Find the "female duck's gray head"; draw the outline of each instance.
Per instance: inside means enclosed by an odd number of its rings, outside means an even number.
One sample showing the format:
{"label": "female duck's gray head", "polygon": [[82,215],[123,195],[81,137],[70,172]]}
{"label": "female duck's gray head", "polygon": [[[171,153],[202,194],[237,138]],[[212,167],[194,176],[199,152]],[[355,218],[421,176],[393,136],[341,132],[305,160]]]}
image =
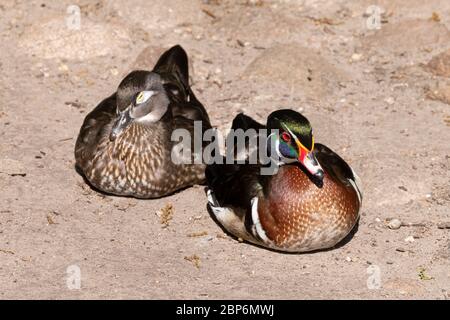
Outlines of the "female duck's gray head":
{"label": "female duck's gray head", "polygon": [[112,128],[110,136],[111,141],[115,140],[124,130],[134,122],[138,122],[144,124],[150,124],[159,121],[167,111],[169,104],[169,99],[163,86],[163,82],[160,76],[156,73],[145,71],[133,71],[123,79],[118,88],[116,96],[117,106],[117,118]]}

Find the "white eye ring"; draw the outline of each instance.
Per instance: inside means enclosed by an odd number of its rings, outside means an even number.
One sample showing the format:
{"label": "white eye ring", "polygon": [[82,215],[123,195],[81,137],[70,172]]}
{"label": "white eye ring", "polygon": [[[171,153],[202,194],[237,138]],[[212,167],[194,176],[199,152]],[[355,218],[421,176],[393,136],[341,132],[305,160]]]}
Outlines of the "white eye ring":
{"label": "white eye ring", "polygon": [[141,91],[136,98],[135,102],[137,106],[138,105],[144,103],[150,99],[150,97],[154,95],[156,93],[153,91]]}

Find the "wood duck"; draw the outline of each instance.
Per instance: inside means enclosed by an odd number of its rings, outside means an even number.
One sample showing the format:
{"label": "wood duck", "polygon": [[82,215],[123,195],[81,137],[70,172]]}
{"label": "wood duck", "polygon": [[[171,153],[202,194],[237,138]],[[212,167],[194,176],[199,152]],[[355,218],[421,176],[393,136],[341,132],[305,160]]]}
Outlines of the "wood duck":
{"label": "wood duck", "polygon": [[172,161],[171,152],[175,144],[171,138],[172,132],[178,128],[194,136],[194,121],[201,121],[203,131],[211,127],[208,115],[204,107],[197,99],[189,86],[188,59],[186,53],[181,46],[177,45],[165,52],[160,58],[152,71],[133,71],[124,78],[115,93],[101,102],[85,119],[76,142],[75,151],[76,166],[92,185],[101,191],[117,195],[132,196],[139,198],[153,198],[165,196],[185,187],[205,182],[205,165],[201,164]]}
{"label": "wood duck", "polygon": [[347,236],[357,223],[362,200],[359,178],[345,161],[325,145],[315,143],[310,123],[304,116],[292,110],[279,110],[270,114],[267,120],[267,126],[263,126],[247,116],[240,114],[233,121],[232,129],[267,129],[268,140],[276,143],[266,143],[268,149],[274,148],[281,159],[277,164],[277,173],[271,175],[261,174],[262,164],[218,164],[208,165],[206,169],[208,204],[213,214],[222,226],[232,235],[260,246],[287,252],[304,252],[332,248]]}

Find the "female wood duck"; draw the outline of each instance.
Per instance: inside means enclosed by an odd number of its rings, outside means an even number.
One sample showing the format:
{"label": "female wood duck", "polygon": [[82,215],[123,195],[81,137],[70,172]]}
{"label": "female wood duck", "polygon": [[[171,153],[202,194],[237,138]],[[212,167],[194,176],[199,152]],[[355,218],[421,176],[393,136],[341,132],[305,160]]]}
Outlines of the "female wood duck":
{"label": "female wood duck", "polygon": [[211,128],[209,118],[203,106],[196,98],[189,86],[188,61],[185,51],[177,45],[165,52],[160,58],[152,71],[133,71],[123,79],[115,93],[101,102],[85,119],[76,142],[75,151],[76,165],[94,187],[107,193],[144,198],[152,198],[164,196],[191,185],[205,183],[204,164],[189,164],[171,161],[171,152],[175,142],[171,141],[172,132],[176,129],[186,129],[193,137],[194,121],[201,121],[203,130]]}
{"label": "female wood duck", "polygon": [[266,127],[240,113],[233,121],[232,129],[264,129],[275,133],[269,135],[267,146],[269,155],[272,147],[282,159],[277,163],[277,173],[272,175],[261,175],[262,164],[215,164],[207,166],[206,173],[208,187],[208,200],[211,211],[226,230],[235,236],[258,245],[281,251],[292,252],[305,252],[333,247],[349,234],[358,221],[362,198],[359,183],[359,179],[347,163],[329,148],[321,144],[315,144],[310,123],[304,116],[292,110],[278,110],[269,115]]}

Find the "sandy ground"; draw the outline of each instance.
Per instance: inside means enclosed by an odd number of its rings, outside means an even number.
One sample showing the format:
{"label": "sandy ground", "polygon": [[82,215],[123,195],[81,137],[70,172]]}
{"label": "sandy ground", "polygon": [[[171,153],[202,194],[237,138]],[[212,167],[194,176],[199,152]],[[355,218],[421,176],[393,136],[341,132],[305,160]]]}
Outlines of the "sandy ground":
{"label": "sandy ground", "polygon": [[[297,299],[376,299],[448,299],[450,295],[450,229],[445,228],[450,219],[450,2],[445,0],[346,1],[314,0],[214,0],[25,1],[1,0],[0,8],[0,298],[102,298],[140,298],[246,299],[250,298]],[[209,112],[214,125],[226,130],[235,114],[244,111],[262,122],[272,110],[289,107],[301,111],[312,121],[317,140],[332,147],[352,165],[363,181],[364,203],[359,229],[350,241],[337,249],[309,254],[281,254],[239,242],[224,233],[207,212],[204,187],[198,186],[159,200],[141,200],[102,195],[88,187],[74,169],[74,143],[84,117],[102,99],[114,91],[124,75],[134,68],[150,68],[162,50],[178,43],[185,48],[190,57],[194,90]],[[80,30],[74,30],[74,15],[68,5],[77,4],[81,10]],[[157,212],[171,204],[174,212],[165,225]],[[76,289],[77,282],[66,282],[77,267],[81,273],[81,288]],[[400,219],[405,225],[395,231],[386,227],[391,218]],[[371,4],[383,9],[380,19],[365,12]]]}

